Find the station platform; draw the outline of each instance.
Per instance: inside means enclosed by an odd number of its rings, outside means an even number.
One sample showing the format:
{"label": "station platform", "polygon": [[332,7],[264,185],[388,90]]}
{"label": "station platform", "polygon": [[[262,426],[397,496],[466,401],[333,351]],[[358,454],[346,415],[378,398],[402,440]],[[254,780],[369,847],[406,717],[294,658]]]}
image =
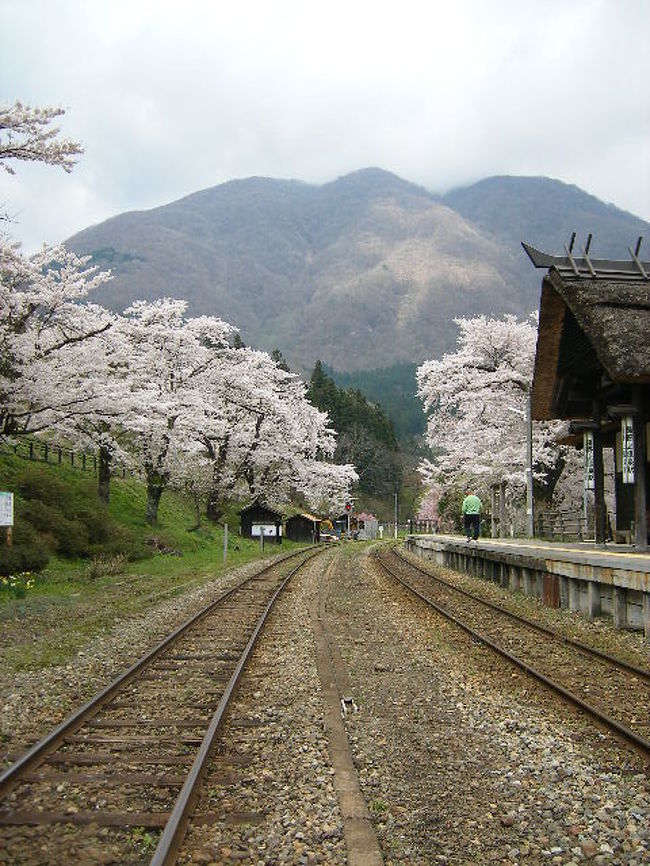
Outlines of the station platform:
{"label": "station platform", "polygon": [[586,542],[554,542],[537,539],[495,538],[481,538],[476,542],[467,542],[465,537],[439,534],[425,535],[413,534],[406,537],[405,545],[408,551],[424,559],[431,559],[440,565],[500,583],[504,587],[537,597],[547,606],[578,611],[591,618],[610,616],[616,628],[642,630],[650,642],[650,550],[639,550],[630,545],[614,544],[598,545]]}

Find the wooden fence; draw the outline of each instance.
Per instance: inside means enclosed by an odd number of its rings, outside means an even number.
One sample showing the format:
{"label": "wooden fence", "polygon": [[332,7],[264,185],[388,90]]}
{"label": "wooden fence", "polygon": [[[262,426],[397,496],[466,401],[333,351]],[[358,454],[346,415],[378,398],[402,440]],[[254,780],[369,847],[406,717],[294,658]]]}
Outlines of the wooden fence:
{"label": "wooden fence", "polygon": [[594,541],[594,526],[588,522],[584,515],[571,511],[544,511],[536,515],[535,526],[535,533],[536,537],[552,540],[569,541]]}
{"label": "wooden fence", "polygon": [[[89,454],[31,438],[21,439],[12,442],[0,441],[0,450],[28,460],[45,462],[51,465],[67,466],[97,475],[98,471],[98,454]],[[124,467],[113,469],[112,474],[125,477],[127,473]]]}

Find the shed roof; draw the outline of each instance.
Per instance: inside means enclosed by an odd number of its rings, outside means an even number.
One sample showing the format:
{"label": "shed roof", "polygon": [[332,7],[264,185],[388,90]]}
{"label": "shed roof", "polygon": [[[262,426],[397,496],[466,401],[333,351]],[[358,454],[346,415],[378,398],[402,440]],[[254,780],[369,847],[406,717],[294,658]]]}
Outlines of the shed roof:
{"label": "shed roof", "polygon": [[280,518],[283,518],[283,512],[276,507],[274,507],[258,499],[254,499],[251,503],[244,507],[238,512],[240,515],[252,509],[257,508],[264,510]]}
{"label": "shed roof", "polygon": [[300,519],[312,522],[320,522],[321,518],[312,514],[305,512],[296,512],[287,518],[287,522],[291,520]]}
{"label": "shed roof", "polygon": [[362,513],[357,514],[357,519],[366,521],[375,520],[377,519],[373,514],[364,512],[360,512]]}
{"label": "shed roof", "polygon": [[552,266],[542,282],[539,327],[532,395],[532,413],[535,420],[572,416],[568,405],[563,405],[560,396],[566,376],[606,374],[612,383],[650,383],[650,282],[646,280],[632,281],[625,279],[573,279]]}

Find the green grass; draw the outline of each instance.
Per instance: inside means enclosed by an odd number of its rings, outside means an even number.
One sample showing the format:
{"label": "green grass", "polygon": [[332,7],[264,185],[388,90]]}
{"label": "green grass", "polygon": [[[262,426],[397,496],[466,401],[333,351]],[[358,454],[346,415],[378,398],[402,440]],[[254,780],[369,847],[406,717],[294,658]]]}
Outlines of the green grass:
{"label": "green grass", "polygon": [[[35,670],[52,665],[65,664],[97,634],[111,629],[120,619],[139,616],[161,601],[182,594],[243,564],[302,546],[284,540],[283,545],[266,544],[263,555],[258,541],[240,538],[236,504],[224,515],[229,529],[227,559],[223,559],[223,527],[210,525],[205,519],[200,528],[190,531],[196,522],[194,504],[177,491],[165,491],[160,503],[158,525],[152,528],[145,522],[146,492],[143,484],[133,478],[112,480],[109,513],[112,521],[135,535],[152,555],[148,558],[122,564],[118,574],[92,572],[90,559],[66,559],[53,555],[30,589],[19,599],[7,591],[0,591],[0,661],[6,671]],[[93,476],[70,468],[40,464],[46,472],[55,473],[78,497],[87,496],[97,483]],[[21,474],[30,462],[12,455],[0,454],[0,490],[15,490]],[[161,554],[148,543],[153,539],[182,555]]]}

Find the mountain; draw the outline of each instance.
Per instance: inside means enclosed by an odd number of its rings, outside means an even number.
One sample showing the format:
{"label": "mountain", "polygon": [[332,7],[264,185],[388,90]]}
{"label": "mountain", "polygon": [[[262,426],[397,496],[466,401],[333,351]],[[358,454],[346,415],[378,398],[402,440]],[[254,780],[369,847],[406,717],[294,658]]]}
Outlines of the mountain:
{"label": "mountain", "polygon": [[[575,186],[542,177],[523,177],[499,176],[485,179],[467,187],[453,190],[441,199],[448,206],[469,220],[483,232],[498,239],[511,249],[523,240],[546,252],[563,254],[565,245],[569,244],[573,231],[577,232],[575,250],[585,246],[589,233],[593,236],[589,254],[594,258],[630,259],[628,247],[634,247],[638,236],[645,236],[645,243],[650,243],[650,224],[612,204],[606,204]],[[533,271],[527,256],[519,256],[517,272],[522,280],[530,280],[531,272],[538,287],[544,272]]]}
{"label": "mountain", "polygon": [[497,176],[482,180],[470,186],[453,190],[441,198],[442,202],[472,222],[483,231],[494,235],[509,244],[518,240],[527,240],[538,248],[553,253],[562,253],[564,243],[568,243],[572,232],[579,231],[577,241],[586,242],[588,232],[593,234],[591,252],[595,258],[609,257],[621,259],[629,258],[626,247],[635,242],[638,235],[648,231],[649,223],[614,206],[603,202],[573,185],[542,177]]}
{"label": "mountain", "polygon": [[279,347],[292,368],[305,375],[319,358],[335,371],[357,371],[417,363],[452,349],[457,338],[452,318],[463,315],[512,313],[524,315],[537,308],[542,273],[534,270],[520,246],[522,239],[550,252],[560,251],[574,228],[584,240],[588,231],[596,233],[592,251],[610,255],[602,241],[610,239],[616,257],[626,257],[625,249],[640,234],[648,235],[648,224],[571,186],[544,178],[491,178],[440,197],[387,171],[366,168],[318,187],[297,181],[256,178],[231,181],[152,210],[122,214],[71,237],[66,246],[114,272],[115,278],[93,297],[98,302],[120,311],[135,299],[169,296],[187,299],[190,314],[214,314],[237,326],[244,342],[267,351]]}

